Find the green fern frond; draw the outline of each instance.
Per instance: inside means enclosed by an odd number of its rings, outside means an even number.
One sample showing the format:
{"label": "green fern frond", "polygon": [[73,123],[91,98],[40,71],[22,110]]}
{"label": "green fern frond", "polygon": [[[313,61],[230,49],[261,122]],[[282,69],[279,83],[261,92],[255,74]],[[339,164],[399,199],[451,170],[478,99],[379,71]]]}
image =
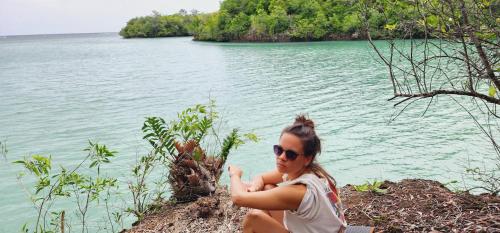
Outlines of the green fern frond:
{"label": "green fern frond", "polygon": [[143,125],[142,130],[145,135],[143,138],[147,140],[153,147],[156,151],[162,155],[165,155],[165,152],[168,152],[171,157],[175,154],[174,139],[175,139],[174,135],[168,128],[165,123],[165,120],[159,117],[148,117]]}
{"label": "green fern frond", "polygon": [[243,144],[243,142],[238,134],[238,129],[233,129],[233,130],[224,140],[221,148],[221,152],[219,156],[221,158],[222,164],[224,164],[228,156],[231,149],[234,148],[236,149],[239,145]]}

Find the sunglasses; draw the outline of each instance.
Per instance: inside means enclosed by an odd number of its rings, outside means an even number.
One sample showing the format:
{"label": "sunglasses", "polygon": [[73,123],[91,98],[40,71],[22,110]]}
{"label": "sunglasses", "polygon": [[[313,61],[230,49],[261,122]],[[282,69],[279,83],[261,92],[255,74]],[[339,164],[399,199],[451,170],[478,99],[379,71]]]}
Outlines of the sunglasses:
{"label": "sunglasses", "polygon": [[279,156],[284,152],[287,159],[292,161],[296,159],[297,158],[299,154],[296,152],[292,150],[284,150],[282,146],[278,145],[274,145],[273,147],[275,155],[278,156]]}

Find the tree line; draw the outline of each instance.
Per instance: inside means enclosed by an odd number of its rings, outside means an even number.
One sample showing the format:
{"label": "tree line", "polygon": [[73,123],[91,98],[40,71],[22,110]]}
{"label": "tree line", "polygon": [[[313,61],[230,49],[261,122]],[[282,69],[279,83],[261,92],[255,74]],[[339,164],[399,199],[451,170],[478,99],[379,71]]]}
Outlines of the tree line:
{"label": "tree line", "polygon": [[[201,14],[195,11],[188,13],[184,10],[172,15],[162,15],[157,12],[150,16],[138,17],[130,20],[120,33],[125,38],[140,37],[144,38],[153,37],[186,36],[194,36],[194,40],[211,41],[307,41],[349,39],[366,39],[366,33],[363,32],[359,1],[344,0],[224,0],[221,4],[218,12]],[[384,38],[387,33],[387,22],[394,22],[400,15],[384,15],[376,9],[372,9],[372,14],[370,18],[371,38]],[[396,14],[410,14],[405,10]],[[400,8],[405,9],[406,5],[402,3]]]}
{"label": "tree line", "polygon": [[194,29],[199,21],[196,10],[189,14],[184,10],[181,10],[179,13],[168,15],[161,15],[158,11],[153,11],[153,14],[149,16],[136,17],[128,21],[126,26],[122,28],[119,34],[125,38],[143,38],[164,37],[187,36],[193,35]]}

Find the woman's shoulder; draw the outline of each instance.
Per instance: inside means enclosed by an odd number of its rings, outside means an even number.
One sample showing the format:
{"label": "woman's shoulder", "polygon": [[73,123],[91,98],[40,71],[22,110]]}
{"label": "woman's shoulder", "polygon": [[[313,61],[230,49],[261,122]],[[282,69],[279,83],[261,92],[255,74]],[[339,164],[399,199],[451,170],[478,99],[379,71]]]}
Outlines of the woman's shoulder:
{"label": "woman's shoulder", "polygon": [[320,183],[324,183],[324,178],[320,177],[313,173],[305,173],[296,178],[291,180],[289,179],[287,174],[284,174],[283,177],[283,184],[288,185],[299,184],[303,184],[307,185],[312,183],[316,183],[316,184]]}

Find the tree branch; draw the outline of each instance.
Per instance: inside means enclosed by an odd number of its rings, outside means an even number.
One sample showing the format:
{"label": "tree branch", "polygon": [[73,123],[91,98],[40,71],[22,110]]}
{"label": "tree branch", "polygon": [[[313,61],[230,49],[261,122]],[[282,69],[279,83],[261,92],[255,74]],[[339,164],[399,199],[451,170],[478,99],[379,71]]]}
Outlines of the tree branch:
{"label": "tree branch", "polygon": [[424,98],[433,97],[437,95],[456,95],[469,96],[479,98],[491,103],[498,104],[500,104],[500,99],[498,99],[479,93],[475,92],[471,92],[456,90],[434,90],[434,91],[422,93],[415,94],[397,93],[396,92],[395,97],[408,97],[413,98],[422,97]]}

